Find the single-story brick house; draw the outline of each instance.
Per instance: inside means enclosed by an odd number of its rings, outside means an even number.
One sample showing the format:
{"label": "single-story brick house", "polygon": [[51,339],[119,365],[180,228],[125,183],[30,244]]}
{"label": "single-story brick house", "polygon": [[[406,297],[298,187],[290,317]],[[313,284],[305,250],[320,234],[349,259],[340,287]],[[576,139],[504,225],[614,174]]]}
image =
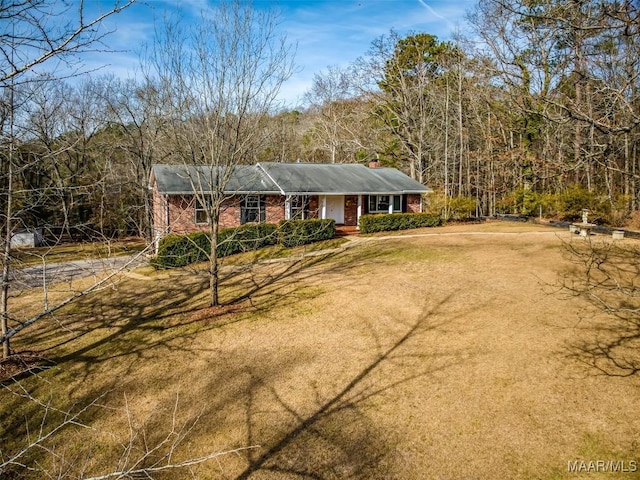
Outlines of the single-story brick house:
{"label": "single-story brick house", "polygon": [[[276,223],[284,219],[303,218],[332,218],[339,225],[357,226],[360,215],[368,213],[422,212],[422,194],[431,190],[396,169],[390,168],[369,168],[360,164],[264,163],[253,165],[239,165],[234,167],[224,189],[226,196],[220,216],[220,228],[239,226],[251,222],[263,222]],[[154,230],[157,239],[169,233],[183,234],[207,229],[206,214],[194,195],[194,187],[204,192],[211,190],[210,183],[216,181],[210,166],[190,166],[154,165],[151,172],[149,186],[153,193]]]}

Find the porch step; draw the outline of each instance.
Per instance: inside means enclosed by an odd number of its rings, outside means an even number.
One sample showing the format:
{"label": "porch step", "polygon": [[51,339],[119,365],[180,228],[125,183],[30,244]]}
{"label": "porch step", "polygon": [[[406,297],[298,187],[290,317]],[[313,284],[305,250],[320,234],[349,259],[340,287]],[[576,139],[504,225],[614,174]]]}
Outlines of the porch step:
{"label": "porch step", "polygon": [[336,228],[336,232],[335,236],[337,237],[341,237],[355,235],[359,235],[360,233],[356,226],[337,225]]}

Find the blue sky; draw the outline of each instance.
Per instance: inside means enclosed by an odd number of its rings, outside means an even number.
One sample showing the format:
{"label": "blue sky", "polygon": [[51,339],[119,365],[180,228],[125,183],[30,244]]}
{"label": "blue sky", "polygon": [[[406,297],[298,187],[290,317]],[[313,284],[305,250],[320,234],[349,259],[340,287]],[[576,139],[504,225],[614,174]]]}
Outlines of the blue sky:
{"label": "blue sky", "polygon": [[[310,87],[313,75],[331,65],[345,66],[368,51],[371,41],[393,29],[402,34],[412,31],[434,34],[441,40],[448,40],[456,30],[465,30],[465,12],[476,4],[474,0],[253,0],[253,6],[258,9],[273,6],[279,9],[282,32],[290,42],[297,43],[296,63],[299,71],[285,84],[280,96],[290,107],[300,104],[304,92]],[[94,67],[109,62],[99,73],[112,73],[121,77],[134,76],[139,46],[152,40],[154,18],[161,18],[163,10],[173,10],[179,5],[188,19],[191,14],[195,17],[208,6],[215,4],[216,0],[138,0],[132,7],[108,20],[106,28],[114,31],[108,38],[107,44],[117,52],[84,58],[88,65]],[[84,0],[93,13],[110,4],[109,0]]]}

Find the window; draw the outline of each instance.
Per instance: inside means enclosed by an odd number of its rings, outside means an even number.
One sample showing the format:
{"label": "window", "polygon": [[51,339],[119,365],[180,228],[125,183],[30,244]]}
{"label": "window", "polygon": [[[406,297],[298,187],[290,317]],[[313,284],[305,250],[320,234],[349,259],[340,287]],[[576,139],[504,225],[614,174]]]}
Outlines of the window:
{"label": "window", "polygon": [[394,212],[402,212],[401,202],[402,198],[400,195],[370,195],[369,198],[369,213],[389,213],[389,206],[392,198]]}
{"label": "window", "polygon": [[290,219],[304,219],[308,218],[309,212],[309,200],[307,196],[292,196],[290,200]]}
{"label": "window", "polygon": [[[208,224],[207,215],[207,208],[200,200],[196,198],[195,201],[195,224]],[[210,199],[206,198],[206,204],[209,205],[211,204]]]}
{"label": "window", "polygon": [[264,197],[257,195],[246,195],[241,202],[241,224],[250,223],[256,223],[265,221],[265,206]]}

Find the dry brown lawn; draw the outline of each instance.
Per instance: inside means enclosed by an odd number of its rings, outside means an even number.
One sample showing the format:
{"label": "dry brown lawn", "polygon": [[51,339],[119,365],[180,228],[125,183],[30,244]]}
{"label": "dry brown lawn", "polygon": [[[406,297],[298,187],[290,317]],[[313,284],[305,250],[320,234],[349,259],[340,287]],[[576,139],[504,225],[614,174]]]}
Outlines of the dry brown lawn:
{"label": "dry brown lawn", "polygon": [[[640,374],[628,375],[619,362],[640,362],[640,348],[593,350],[594,342],[616,341],[615,321],[582,298],[557,290],[560,277],[577,274],[562,242],[582,242],[563,231],[527,224],[490,223],[413,231],[406,235],[358,237],[339,250],[295,261],[286,259],[225,272],[223,298],[234,303],[220,309],[204,308],[206,279],[188,270],[156,273],[144,269],[114,288],[86,298],[25,335],[15,347],[41,352],[54,366],[20,380],[31,394],[66,409],[84,405],[105,391],[100,407],[89,409],[83,420],[93,428],[67,428],[59,434],[56,450],[63,458],[52,464],[41,454],[47,468],[62,467],[65,461],[96,474],[115,467],[132,426],[145,432],[151,445],[170,430],[172,419],[192,427],[173,459],[177,461],[219,450],[253,447],[192,468],[190,473],[197,479],[357,479],[640,478],[640,472],[568,472],[568,462],[615,461],[628,468],[640,461]],[[42,410],[6,390],[0,393],[3,440],[20,437],[27,417],[36,423]],[[38,301],[36,296],[14,298],[16,306]],[[186,478],[188,472],[182,471],[159,478]]]}

